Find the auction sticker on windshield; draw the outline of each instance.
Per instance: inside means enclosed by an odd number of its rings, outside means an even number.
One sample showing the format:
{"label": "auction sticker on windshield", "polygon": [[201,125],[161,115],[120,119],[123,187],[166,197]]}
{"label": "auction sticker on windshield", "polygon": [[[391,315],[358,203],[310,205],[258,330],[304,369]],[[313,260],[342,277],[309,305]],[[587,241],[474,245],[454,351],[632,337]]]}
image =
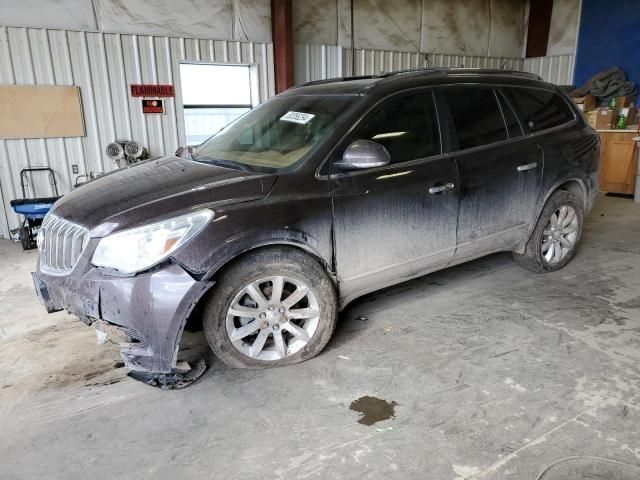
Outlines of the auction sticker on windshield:
{"label": "auction sticker on windshield", "polygon": [[312,114],[300,112],[290,111],[283,115],[279,120],[292,122],[300,124],[306,124],[316,116]]}

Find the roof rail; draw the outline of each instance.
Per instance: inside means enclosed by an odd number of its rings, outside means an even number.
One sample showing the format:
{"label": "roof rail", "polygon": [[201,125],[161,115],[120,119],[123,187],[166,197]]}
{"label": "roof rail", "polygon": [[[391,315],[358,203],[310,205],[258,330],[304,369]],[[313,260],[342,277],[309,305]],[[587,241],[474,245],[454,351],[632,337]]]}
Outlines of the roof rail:
{"label": "roof rail", "polygon": [[406,69],[388,72],[382,72],[377,75],[365,75],[346,77],[339,77],[320,80],[312,81],[296,86],[296,87],[302,87],[332,83],[369,79],[381,79],[393,77],[398,75],[413,74],[417,75],[454,74],[489,74],[519,76],[539,80],[544,80],[538,75],[533,73],[521,71],[495,68],[480,68],[458,67],[417,67],[419,68]]}
{"label": "roof rail", "polygon": [[339,82],[352,81],[370,79],[381,78],[377,75],[360,75],[362,76],[338,77],[333,78],[311,81],[303,84],[297,86],[302,87],[332,83]]}
{"label": "roof rail", "polygon": [[478,68],[456,67],[442,69],[449,73],[467,73],[490,74],[502,74],[520,76],[540,80],[543,78],[534,73],[516,70],[495,68]]}
{"label": "roof rail", "polygon": [[389,72],[382,73],[377,77],[384,78],[391,77],[397,75],[407,74],[414,73],[435,74],[440,73],[445,73],[447,69],[439,67],[415,67],[417,68],[406,69],[393,71]]}
{"label": "roof rail", "polygon": [[506,75],[521,76],[538,80],[542,80],[541,76],[528,72],[515,70],[494,68],[480,68],[458,67],[427,67],[423,68],[419,68],[394,71],[378,75],[381,78],[386,78],[404,74],[419,74],[421,73],[426,75],[441,74],[487,74]]}

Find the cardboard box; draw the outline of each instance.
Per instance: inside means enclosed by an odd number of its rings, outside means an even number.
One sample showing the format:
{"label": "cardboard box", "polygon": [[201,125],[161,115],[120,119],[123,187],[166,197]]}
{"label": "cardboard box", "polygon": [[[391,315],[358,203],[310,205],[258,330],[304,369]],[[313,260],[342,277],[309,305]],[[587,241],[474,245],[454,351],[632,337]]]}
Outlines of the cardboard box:
{"label": "cardboard box", "polygon": [[596,129],[601,130],[607,129],[611,129],[615,128],[617,117],[617,111],[607,108],[599,108],[595,111],[597,112],[596,119]]}
{"label": "cardboard box", "polygon": [[635,107],[629,107],[622,110],[621,109],[621,113],[625,114],[625,110],[627,110],[626,115],[626,125],[628,126],[633,125],[637,125],[638,123],[638,109]]}
{"label": "cardboard box", "polygon": [[588,94],[583,97],[573,98],[574,101],[583,112],[587,112],[595,110],[597,106],[597,102],[596,98],[592,94]]}
{"label": "cardboard box", "polygon": [[596,129],[597,120],[598,112],[596,111],[585,112],[585,118],[588,124],[594,129]]}

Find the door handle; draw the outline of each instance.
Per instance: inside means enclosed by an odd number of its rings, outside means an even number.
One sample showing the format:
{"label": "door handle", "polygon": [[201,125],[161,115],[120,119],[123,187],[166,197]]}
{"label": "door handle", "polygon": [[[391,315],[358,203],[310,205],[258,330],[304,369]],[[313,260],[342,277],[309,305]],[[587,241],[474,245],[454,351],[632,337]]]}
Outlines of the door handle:
{"label": "door handle", "polygon": [[538,165],[537,162],[532,162],[532,163],[521,165],[520,164],[517,168],[517,171],[521,172],[531,170],[537,168]]}
{"label": "door handle", "polygon": [[445,191],[451,190],[456,186],[452,183],[447,183],[443,185],[434,186],[428,189],[430,194],[434,194],[441,193]]}

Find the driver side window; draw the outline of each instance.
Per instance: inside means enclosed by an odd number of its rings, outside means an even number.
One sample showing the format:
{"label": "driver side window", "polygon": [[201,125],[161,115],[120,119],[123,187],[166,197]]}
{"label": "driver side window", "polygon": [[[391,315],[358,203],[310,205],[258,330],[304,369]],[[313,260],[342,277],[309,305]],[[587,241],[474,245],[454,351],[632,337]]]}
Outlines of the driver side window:
{"label": "driver side window", "polygon": [[382,144],[388,151],[391,158],[391,163],[398,163],[441,154],[440,138],[433,97],[431,92],[412,92],[398,95],[386,100],[362,121],[352,140],[361,139],[369,140]]}

